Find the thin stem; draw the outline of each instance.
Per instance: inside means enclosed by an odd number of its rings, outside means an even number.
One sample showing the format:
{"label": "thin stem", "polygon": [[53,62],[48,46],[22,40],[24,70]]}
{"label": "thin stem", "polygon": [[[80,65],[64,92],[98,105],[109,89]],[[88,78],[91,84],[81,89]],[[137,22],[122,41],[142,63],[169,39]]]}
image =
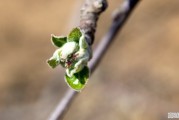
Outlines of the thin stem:
{"label": "thin stem", "polygon": [[[89,64],[89,67],[91,71],[91,75],[95,70],[96,68],[99,64],[102,59],[102,58],[108,49],[114,39],[119,31],[121,29],[128,18],[130,14],[134,9],[134,8],[140,0],[126,0],[119,9],[115,11],[115,13],[113,17],[113,21],[111,26],[109,30],[105,36],[102,39],[95,51],[92,59]],[[60,102],[55,110],[52,114],[49,120],[62,120],[64,116],[69,109],[69,108],[72,103],[74,99],[78,94],[78,92],[74,91],[70,89],[69,89],[63,98]]]}

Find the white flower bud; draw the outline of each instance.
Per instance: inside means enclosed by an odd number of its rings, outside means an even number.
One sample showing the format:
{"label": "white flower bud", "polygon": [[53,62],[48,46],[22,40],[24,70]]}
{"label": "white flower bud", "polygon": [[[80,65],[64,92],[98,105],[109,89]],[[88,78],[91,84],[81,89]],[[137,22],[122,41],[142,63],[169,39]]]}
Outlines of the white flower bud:
{"label": "white flower bud", "polygon": [[51,57],[56,59],[56,61],[60,61],[60,56],[62,49],[60,48],[56,50],[53,55],[53,56]]}
{"label": "white flower bud", "polygon": [[80,50],[79,51],[75,53],[77,62],[75,64],[73,69],[67,69],[66,72],[69,77],[72,77],[73,74],[77,73],[83,69],[87,64],[89,60],[91,57],[91,53],[88,52],[91,50],[80,48]]}
{"label": "white flower bud", "polygon": [[67,43],[63,45],[61,49],[62,49],[60,55],[61,59],[67,59],[67,57],[78,50],[78,46],[77,43],[73,42],[67,42]]}

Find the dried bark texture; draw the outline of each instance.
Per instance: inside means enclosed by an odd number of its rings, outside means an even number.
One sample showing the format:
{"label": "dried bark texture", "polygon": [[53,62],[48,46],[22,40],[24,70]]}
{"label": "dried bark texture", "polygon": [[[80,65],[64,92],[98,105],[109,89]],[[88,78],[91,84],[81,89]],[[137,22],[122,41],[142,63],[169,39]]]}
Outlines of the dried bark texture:
{"label": "dried bark texture", "polygon": [[99,17],[99,16],[107,7],[107,1],[105,0],[86,0],[82,8],[81,7],[81,12],[80,29],[85,33],[85,37],[89,45],[92,45],[94,40],[95,30],[96,32],[97,21]]}

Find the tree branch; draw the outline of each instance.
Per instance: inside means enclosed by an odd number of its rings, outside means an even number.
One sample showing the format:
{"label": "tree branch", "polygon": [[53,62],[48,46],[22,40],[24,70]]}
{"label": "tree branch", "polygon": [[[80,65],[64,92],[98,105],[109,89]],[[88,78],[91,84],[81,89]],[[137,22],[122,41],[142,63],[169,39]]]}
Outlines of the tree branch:
{"label": "tree branch", "polygon": [[[134,9],[134,8],[140,0],[126,0],[119,9],[115,11],[112,24],[109,30],[105,36],[102,39],[94,53],[92,60],[90,62],[89,67],[91,71],[91,75],[93,73],[96,68],[99,64],[99,63],[111,44],[114,39],[119,31],[121,29],[131,13]],[[94,1],[99,1],[97,0],[91,0],[95,3],[90,2],[90,0],[87,0],[86,1],[86,2],[82,9],[81,25],[79,26],[85,31],[86,37],[87,37],[89,41],[87,42],[91,45],[93,43],[94,35],[96,27],[96,22],[100,13],[100,12],[95,13],[95,15],[88,14],[85,15],[85,11],[88,13],[85,9],[85,5],[86,6],[90,7],[88,8],[89,10],[93,8],[94,4],[98,4]],[[70,89],[69,89],[55,110],[50,117],[49,120],[62,120],[64,116],[65,115],[74,99],[78,94],[79,93]],[[87,18],[91,19],[89,21],[90,21],[88,24],[88,19]],[[102,6],[101,10],[105,9]],[[92,20],[92,15],[94,19]],[[88,17],[88,15],[91,16],[91,17]],[[92,23],[92,28],[91,26]]]}
{"label": "tree branch", "polygon": [[81,14],[80,27],[83,32],[84,32],[86,40],[90,46],[91,44],[92,46],[92,44],[94,40],[94,35],[96,30],[97,22],[98,19],[100,14],[107,8],[107,1],[105,0],[85,0],[85,4],[82,6],[81,10]]}

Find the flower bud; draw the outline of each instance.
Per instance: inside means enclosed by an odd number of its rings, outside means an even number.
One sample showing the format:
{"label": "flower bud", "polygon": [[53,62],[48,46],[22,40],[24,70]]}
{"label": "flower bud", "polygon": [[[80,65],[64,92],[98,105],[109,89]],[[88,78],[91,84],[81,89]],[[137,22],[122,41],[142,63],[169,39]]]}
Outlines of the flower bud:
{"label": "flower bud", "polygon": [[60,56],[61,59],[67,59],[68,56],[72,54],[78,50],[78,46],[77,43],[73,42],[68,42],[62,46]]}

